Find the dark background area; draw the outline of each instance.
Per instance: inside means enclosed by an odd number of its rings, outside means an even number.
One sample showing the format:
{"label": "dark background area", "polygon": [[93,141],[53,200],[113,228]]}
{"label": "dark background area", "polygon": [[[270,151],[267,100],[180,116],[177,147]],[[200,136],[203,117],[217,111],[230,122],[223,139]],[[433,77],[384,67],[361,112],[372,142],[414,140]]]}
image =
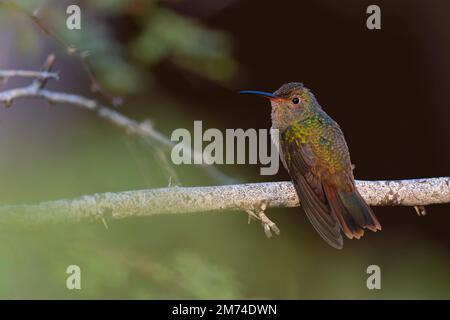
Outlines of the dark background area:
{"label": "dark background area", "polygon": [[[450,29],[446,14],[450,8],[448,1],[269,1],[222,0],[218,1],[163,1],[156,3],[124,1],[79,1],[86,18],[82,36],[74,38],[80,46],[93,51],[93,63],[106,84],[126,101],[119,111],[134,119],[151,119],[157,129],[168,134],[178,127],[191,128],[194,120],[203,120],[203,128],[270,128],[270,106],[266,101],[237,94],[240,89],[274,91],[285,82],[300,81],[311,89],[326,112],[338,122],[346,135],[357,179],[376,180],[447,176],[450,157],[449,127]],[[12,221],[0,225],[0,296],[6,298],[285,298],[450,298],[449,204],[427,207],[428,215],[419,218],[411,207],[373,207],[383,227],[383,232],[366,234],[360,241],[346,241],[344,251],[332,250],[317,236],[299,208],[269,210],[268,214],[283,231],[280,237],[267,241],[258,223],[246,224],[246,215],[242,213],[177,215],[110,221],[108,231],[99,223],[31,226]],[[0,202],[5,203],[35,202],[92,193],[167,186],[167,178],[147,142],[134,139],[89,113],[66,106],[49,106],[44,102],[31,100],[15,102],[12,108],[0,111]],[[49,52],[56,52],[61,81],[49,84],[49,88],[92,96],[86,76],[77,61],[25,19],[1,9],[2,19],[0,29],[0,69],[38,69]],[[171,18],[154,18],[160,12],[172,14],[202,26],[198,36],[187,37],[184,47],[171,44],[163,56],[146,60],[152,51],[153,37],[144,45],[135,45],[150,23]],[[277,176],[259,176],[259,166],[225,165],[218,168],[244,182],[288,180],[283,168]],[[63,29],[65,2],[40,1],[50,13],[45,21],[71,40],[73,35]],[[196,167],[175,168],[185,186],[217,184]],[[83,272],[83,289],[78,292],[65,290],[65,267],[70,264],[79,264]],[[366,267],[377,263],[382,269],[382,291],[366,290]],[[366,7],[372,4],[381,6],[382,30],[366,29]],[[196,33],[181,23],[179,29],[170,30],[170,23],[155,38],[183,42],[183,32]],[[119,58],[102,66],[102,61],[117,54]],[[98,34],[102,32],[107,34],[107,46]],[[31,10],[37,4],[24,1]],[[206,29],[221,32],[211,36]],[[22,82],[9,81],[9,87]],[[189,38],[197,41],[190,47]]]}
{"label": "dark background area", "polygon": [[[343,128],[356,167],[355,176],[359,179],[375,180],[443,176],[448,175],[448,164],[450,160],[450,131],[448,127],[450,96],[447,89],[450,75],[450,66],[447,58],[450,53],[450,30],[444,14],[450,7],[444,0],[431,3],[423,1],[380,1],[375,3],[382,7],[382,30],[368,30],[365,26],[364,12],[372,1],[349,1],[338,3],[330,1],[282,1],[275,5],[272,1],[237,1],[205,20],[211,26],[227,31],[236,41],[236,56],[243,69],[232,90],[194,80],[188,81],[177,76],[170,66],[161,67],[160,74],[164,86],[180,99],[192,101],[193,118],[201,119],[202,115],[214,113],[214,119],[225,127],[270,128],[270,106],[262,100],[235,95],[237,90],[244,88],[274,91],[285,82],[301,81],[314,92],[322,106]],[[409,208],[377,208],[386,224],[407,225],[413,232],[428,233],[437,240],[449,244],[448,222],[448,206],[436,206],[429,209],[433,214],[424,219],[416,219]],[[283,169],[274,180],[289,178]],[[182,7],[182,11],[190,12],[188,0]]]}

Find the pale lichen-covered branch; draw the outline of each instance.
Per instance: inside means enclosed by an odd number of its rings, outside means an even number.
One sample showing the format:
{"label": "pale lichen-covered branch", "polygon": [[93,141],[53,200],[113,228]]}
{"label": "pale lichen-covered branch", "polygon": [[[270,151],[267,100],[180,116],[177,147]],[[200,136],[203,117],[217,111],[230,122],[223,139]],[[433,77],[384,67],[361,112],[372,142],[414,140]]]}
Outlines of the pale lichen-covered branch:
{"label": "pale lichen-covered branch", "polygon": [[[268,203],[268,207],[294,207],[299,206],[299,201],[291,182],[266,182],[234,185],[195,187],[172,187],[111,193],[105,193],[86,196],[75,199],[60,200],[31,205],[0,206],[0,216],[26,217],[27,221],[45,220],[68,221],[75,221],[87,219],[120,218],[139,216],[149,216],[158,214],[206,212],[232,210],[247,211],[262,202]],[[415,206],[423,206],[442,203],[450,203],[450,177],[385,181],[357,181],[357,187],[364,199],[372,206],[387,206],[392,205]]]}

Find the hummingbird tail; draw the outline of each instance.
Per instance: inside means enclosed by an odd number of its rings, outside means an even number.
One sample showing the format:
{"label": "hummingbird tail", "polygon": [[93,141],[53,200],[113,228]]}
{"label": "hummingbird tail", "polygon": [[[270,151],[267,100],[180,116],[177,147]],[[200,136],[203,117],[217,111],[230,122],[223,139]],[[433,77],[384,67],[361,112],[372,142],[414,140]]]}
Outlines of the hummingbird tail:
{"label": "hummingbird tail", "polygon": [[364,233],[364,229],[368,229],[375,232],[381,229],[381,225],[371,209],[363,199],[356,189],[352,192],[342,191],[338,191],[334,188],[328,185],[324,185],[324,190],[332,211],[337,218],[345,235],[352,240],[354,238],[359,239]]}

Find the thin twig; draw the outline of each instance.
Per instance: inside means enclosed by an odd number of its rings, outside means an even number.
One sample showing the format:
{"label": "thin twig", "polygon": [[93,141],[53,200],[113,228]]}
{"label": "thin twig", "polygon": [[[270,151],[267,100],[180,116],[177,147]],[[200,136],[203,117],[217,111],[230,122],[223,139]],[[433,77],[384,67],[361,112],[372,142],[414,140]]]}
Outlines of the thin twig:
{"label": "thin twig", "polygon": [[[49,54],[43,66],[43,72],[49,72],[52,70],[55,63],[56,58],[55,54]],[[43,89],[46,85],[49,79],[47,78],[37,78],[33,83],[32,85],[36,86],[37,89]]]}
{"label": "thin twig", "polygon": [[57,73],[51,72],[38,71],[22,70],[0,70],[0,78],[24,77],[29,78],[33,78],[48,79],[57,80],[59,79],[59,75]]}

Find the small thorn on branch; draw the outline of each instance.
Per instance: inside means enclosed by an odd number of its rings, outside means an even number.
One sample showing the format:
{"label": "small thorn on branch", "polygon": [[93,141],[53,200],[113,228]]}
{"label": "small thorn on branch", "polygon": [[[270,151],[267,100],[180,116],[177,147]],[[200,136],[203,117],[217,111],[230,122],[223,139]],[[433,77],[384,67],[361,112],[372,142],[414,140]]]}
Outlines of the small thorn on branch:
{"label": "small thorn on branch", "polygon": [[71,45],[67,46],[67,53],[68,55],[72,55],[76,53],[77,52],[77,48],[75,46]]}
{"label": "small thorn on branch", "polygon": [[118,107],[122,105],[123,105],[124,100],[122,99],[124,98],[118,97],[113,97],[111,102],[114,107]]}
{"label": "small thorn on branch", "polygon": [[90,86],[90,90],[95,93],[99,91],[100,89],[99,90],[99,85],[96,83],[92,83]]}
{"label": "small thorn on branch", "polygon": [[56,55],[52,53],[48,55],[43,67],[44,70],[49,71],[51,70],[56,60]]}
{"label": "small thorn on branch", "polygon": [[425,206],[421,205],[416,205],[418,206],[414,206],[414,208],[418,216],[425,216],[427,214]]}
{"label": "small thorn on branch", "polygon": [[[43,72],[47,72],[47,73],[51,72],[52,69],[56,60],[56,57],[54,53],[48,55],[45,62],[43,66]],[[32,85],[39,89],[43,89],[46,85],[48,81],[49,78],[45,77],[38,77],[34,82]]]}
{"label": "small thorn on branch", "polygon": [[103,217],[101,217],[101,220],[104,226],[108,231],[109,229],[109,227],[105,218]]}
{"label": "small thorn on branch", "polygon": [[6,85],[8,81],[8,78],[6,77],[1,76],[0,79],[0,87],[2,87]]}

